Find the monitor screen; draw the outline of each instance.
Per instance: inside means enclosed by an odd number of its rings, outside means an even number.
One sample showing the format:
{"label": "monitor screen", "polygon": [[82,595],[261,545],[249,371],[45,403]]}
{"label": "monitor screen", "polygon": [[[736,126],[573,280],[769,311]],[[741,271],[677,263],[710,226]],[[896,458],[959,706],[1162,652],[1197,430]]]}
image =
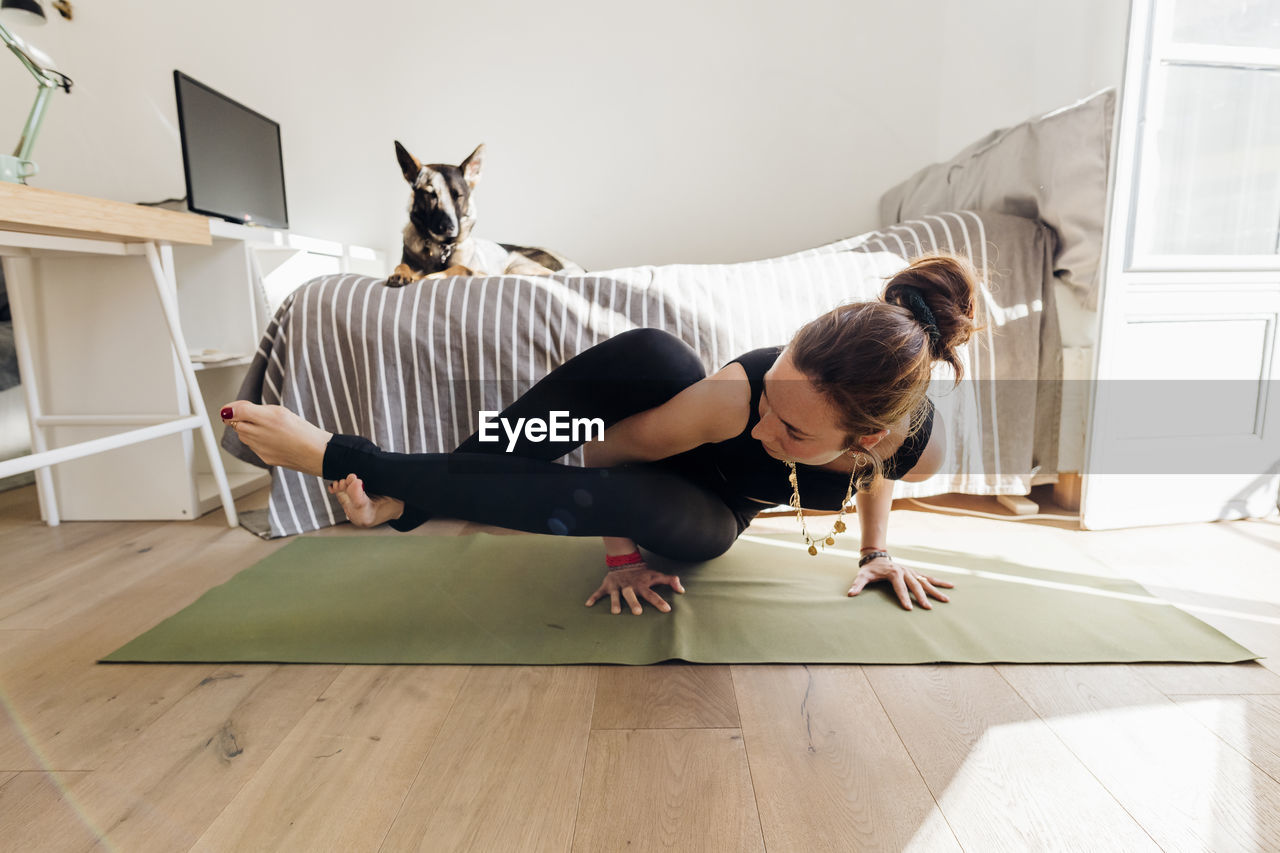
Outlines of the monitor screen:
{"label": "monitor screen", "polygon": [[174,79],[185,172],[188,207],[193,211],[234,221],[278,228],[288,227],[279,124],[175,70]]}

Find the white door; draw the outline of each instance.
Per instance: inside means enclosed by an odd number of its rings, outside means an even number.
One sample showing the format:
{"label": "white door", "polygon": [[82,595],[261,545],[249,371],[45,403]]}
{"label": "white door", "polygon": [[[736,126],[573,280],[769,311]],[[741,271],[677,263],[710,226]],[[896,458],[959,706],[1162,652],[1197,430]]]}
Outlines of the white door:
{"label": "white door", "polygon": [[1276,337],[1280,304],[1280,0],[1133,0],[1109,206],[1097,356],[1082,500],[1082,527],[1096,529],[1263,516],[1275,513],[1280,485],[1280,353]]}

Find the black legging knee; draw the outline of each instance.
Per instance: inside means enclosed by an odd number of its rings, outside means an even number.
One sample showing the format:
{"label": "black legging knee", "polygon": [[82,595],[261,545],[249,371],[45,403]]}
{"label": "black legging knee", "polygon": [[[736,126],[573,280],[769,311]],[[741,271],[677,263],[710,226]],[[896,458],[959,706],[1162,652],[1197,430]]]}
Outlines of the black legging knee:
{"label": "black legging knee", "polygon": [[[509,453],[505,433],[499,442],[481,442],[477,431],[451,453],[388,453],[360,436],[335,435],[325,451],[323,477],[337,481],[354,472],[370,493],[395,497],[407,504],[398,530],[409,529],[434,514],[528,531],[563,535],[628,537],[643,547],[675,560],[707,560],[728,550],[743,528],[742,522],[711,484],[704,465],[682,465],[680,456],[657,463],[598,468],[580,468],[552,462],[581,444],[581,440],[531,442],[523,433]],[[501,419],[536,418],[550,421],[552,411],[565,411],[573,418],[600,418],[609,426],[634,414],[657,406],[706,376],[697,354],[677,337],[656,329],[634,329],[599,343],[556,368],[501,413]]]}

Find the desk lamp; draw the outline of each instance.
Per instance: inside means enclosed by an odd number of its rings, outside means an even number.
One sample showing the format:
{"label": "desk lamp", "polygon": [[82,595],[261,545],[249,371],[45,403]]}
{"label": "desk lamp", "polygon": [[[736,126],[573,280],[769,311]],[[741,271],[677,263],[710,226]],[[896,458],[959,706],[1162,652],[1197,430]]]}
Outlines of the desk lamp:
{"label": "desk lamp", "polygon": [[[43,117],[48,100],[53,90],[62,88],[69,93],[72,83],[70,79],[52,68],[54,63],[48,56],[31,46],[0,24],[0,39],[19,59],[38,82],[38,92],[14,155],[0,155],[0,180],[23,183],[37,172],[37,167],[29,158]],[[44,12],[38,0],[0,0],[0,18],[10,20],[17,17],[27,23],[43,24],[45,20]]]}

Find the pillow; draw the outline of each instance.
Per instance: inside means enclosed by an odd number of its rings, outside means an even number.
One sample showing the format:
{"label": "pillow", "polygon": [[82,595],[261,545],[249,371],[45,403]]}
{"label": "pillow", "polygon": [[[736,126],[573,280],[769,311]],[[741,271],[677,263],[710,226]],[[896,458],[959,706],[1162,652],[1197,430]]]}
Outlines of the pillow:
{"label": "pillow", "polygon": [[1058,246],[1054,258],[1054,273],[1078,295],[1089,310],[1097,310],[1098,291],[1111,142],[1116,96],[1110,87],[1070,105],[1009,128],[996,130],[964,149],[947,162],[932,164],[883,194],[879,202],[882,226],[932,213],[961,209],[989,210],[1042,221],[1055,232]]}

